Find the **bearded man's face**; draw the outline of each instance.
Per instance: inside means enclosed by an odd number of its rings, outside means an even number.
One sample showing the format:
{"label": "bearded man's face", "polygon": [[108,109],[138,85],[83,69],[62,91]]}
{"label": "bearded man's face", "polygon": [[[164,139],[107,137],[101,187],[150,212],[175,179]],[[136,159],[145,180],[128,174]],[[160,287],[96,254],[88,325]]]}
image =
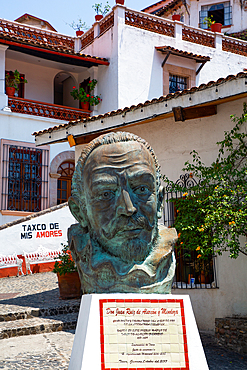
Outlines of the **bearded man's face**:
{"label": "bearded man's face", "polygon": [[86,209],[89,226],[89,230],[92,237],[96,239],[105,251],[112,255],[120,258],[126,262],[141,262],[148,256],[157,237],[157,196],[158,192],[156,180],[156,170],[154,161],[148,149],[140,143],[133,141],[128,141],[109,144],[100,146],[93,150],[86,161],[83,172]]}

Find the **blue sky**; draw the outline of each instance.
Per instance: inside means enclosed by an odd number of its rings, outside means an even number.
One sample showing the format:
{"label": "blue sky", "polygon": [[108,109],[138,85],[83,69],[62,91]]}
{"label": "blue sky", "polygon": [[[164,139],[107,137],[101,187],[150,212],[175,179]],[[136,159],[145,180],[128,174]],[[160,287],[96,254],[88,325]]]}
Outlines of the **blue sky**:
{"label": "blue sky", "polygon": [[[48,21],[58,32],[74,36],[75,32],[67,23],[72,23],[72,21],[77,21],[79,17],[89,26],[93,25],[95,12],[92,8],[93,4],[102,2],[99,0],[45,0],[7,0],[9,1],[0,0],[1,4],[0,9],[0,18],[4,18],[10,20],[14,20],[25,13],[27,13]],[[156,0],[125,0],[125,5],[129,8],[137,10],[140,10],[158,1]],[[115,3],[115,0],[109,0],[109,3],[112,7]],[[103,5],[107,2],[102,0]]]}

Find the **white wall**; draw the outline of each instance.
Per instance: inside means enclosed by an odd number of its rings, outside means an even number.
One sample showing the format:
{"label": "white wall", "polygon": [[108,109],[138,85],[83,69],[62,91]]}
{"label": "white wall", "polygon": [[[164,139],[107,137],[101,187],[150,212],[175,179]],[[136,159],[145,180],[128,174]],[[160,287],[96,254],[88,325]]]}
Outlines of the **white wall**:
{"label": "white wall", "polygon": [[[58,68],[59,64],[55,62],[49,62],[49,64],[46,60],[39,58],[30,58],[28,55],[25,62],[25,55],[18,53],[10,53],[7,49],[6,56],[6,70],[10,70],[14,71],[16,69],[21,73],[25,74],[25,78],[27,79],[28,83],[25,84],[24,89],[24,98],[53,104],[54,102],[54,78],[58,72],[63,71],[64,65],[60,65],[61,69]],[[72,73],[73,68],[71,65],[70,69],[71,69],[70,73],[77,81],[78,77],[78,73]],[[72,91],[73,82],[71,82],[71,87],[70,91]]]}
{"label": "white wall", "polygon": [[[226,77],[230,74],[236,74],[241,71],[246,67],[246,57],[244,56],[222,51],[219,45],[215,48],[211,48],[206,46],[184,41],[179,37],[175,38],[162,35],[131,26],[125,25],[123,21],[123,10],[121,7],[115,15],[115,22],[113,27],[98,38],[95,38],[93,43],[87,47],[83,49],[83,53],[93,55],[109,58],[110,63],[109,67],[99,67],[98,78],[99,82],[98,86],[98,90],[102,95],[103,100],[98,109],[98,113],[102,113],[146,101],[163,95],[163,70],[161,64],[166,56],[155,50],[155,46],[171,46],[177,49],[186,51],[205,56],[209,56],[211,60],[207,62],[198,75],[196,81],[196,86],[222,77]],[[180,58],[180,64],[188,65],[188,61],[184,58]],[[197,68],[201,64],[197,64]]]}
{"label": "white wall", "polygon": [[69,210],[68,206],[64,207],[47,213],[38,217],[31,218],[32,219],[0,230],[0,254],[23,254],[23,251],[28,252],[32,252],[37,250],[37,248],[41,246],[52,250],[61,249],[61,243],[65,244],[67,241],[67,230],[70,225],[76,222]]}

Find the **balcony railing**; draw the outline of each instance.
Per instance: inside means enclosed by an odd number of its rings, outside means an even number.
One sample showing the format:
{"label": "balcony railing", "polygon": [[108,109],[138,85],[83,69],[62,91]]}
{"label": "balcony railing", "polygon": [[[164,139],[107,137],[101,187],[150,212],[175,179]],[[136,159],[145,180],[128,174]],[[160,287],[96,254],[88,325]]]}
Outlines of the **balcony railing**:
{"label": "balcony railing", "polygon": [[86,111],[79,109],[52,104],[36,101],[20,98],[12,97],[8,97],[8,104],[12,112],[20,113],[50,118],[69,121],[74,120],[85,118],[90,116],[90,111]]}
{"label": "balcony railing", "polygon": [[[119,13],[119,17],[122,18],[122,22],[114,22],[114,13],[118,7],[114,7],[111,13],[109,13],[107,17],[102,19],[100,22],[96,22],[93,27],[86,32],[80,39],[81,43],[81,51],[89,45],[97,38],[101,37],[102,35],[116,24],[126,23],[125,25],[138,28],[155,33],[177,39],[179,42],[185,41],[195,44],[203,45],[212,48],[246,56],[247,54],[247,41],[233,38],[225,35],[222,33],[217,33],[184,24],[183,23],[159,17],[155,15],[129,9],[124,7],[124,11]],[[173,41],[172,42],[172,46],[174,46]]]}
{"label": "balcony railing", "polygon": [[74,38],[72,37],[60,34],[59,33],[46,30],[38,29],[37,27],[33,27],[25,24],[21,24],[17,22],[13,22],[2,19],[0,19],[0,35],[9,37],[19,41],[28,41],[34,43],[38,46],[45,47],[51,47],[56,49],[59,51],[74,52]]}

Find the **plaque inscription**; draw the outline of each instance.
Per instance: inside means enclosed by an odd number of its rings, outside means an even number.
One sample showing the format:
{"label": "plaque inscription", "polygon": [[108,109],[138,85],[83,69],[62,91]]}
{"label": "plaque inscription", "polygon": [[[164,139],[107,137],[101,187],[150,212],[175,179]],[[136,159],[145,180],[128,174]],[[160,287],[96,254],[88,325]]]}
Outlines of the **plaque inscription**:
{"label": "plaque inscription", "polygon": [[149,369],[156,370],[167,369],[178,370],[189,369],[188,352],[185,321],[183,304],[183,300],[179,299],[132,299],[102,299],[100,302],[100,328],[101,350],[101,370],[136,369]]}

